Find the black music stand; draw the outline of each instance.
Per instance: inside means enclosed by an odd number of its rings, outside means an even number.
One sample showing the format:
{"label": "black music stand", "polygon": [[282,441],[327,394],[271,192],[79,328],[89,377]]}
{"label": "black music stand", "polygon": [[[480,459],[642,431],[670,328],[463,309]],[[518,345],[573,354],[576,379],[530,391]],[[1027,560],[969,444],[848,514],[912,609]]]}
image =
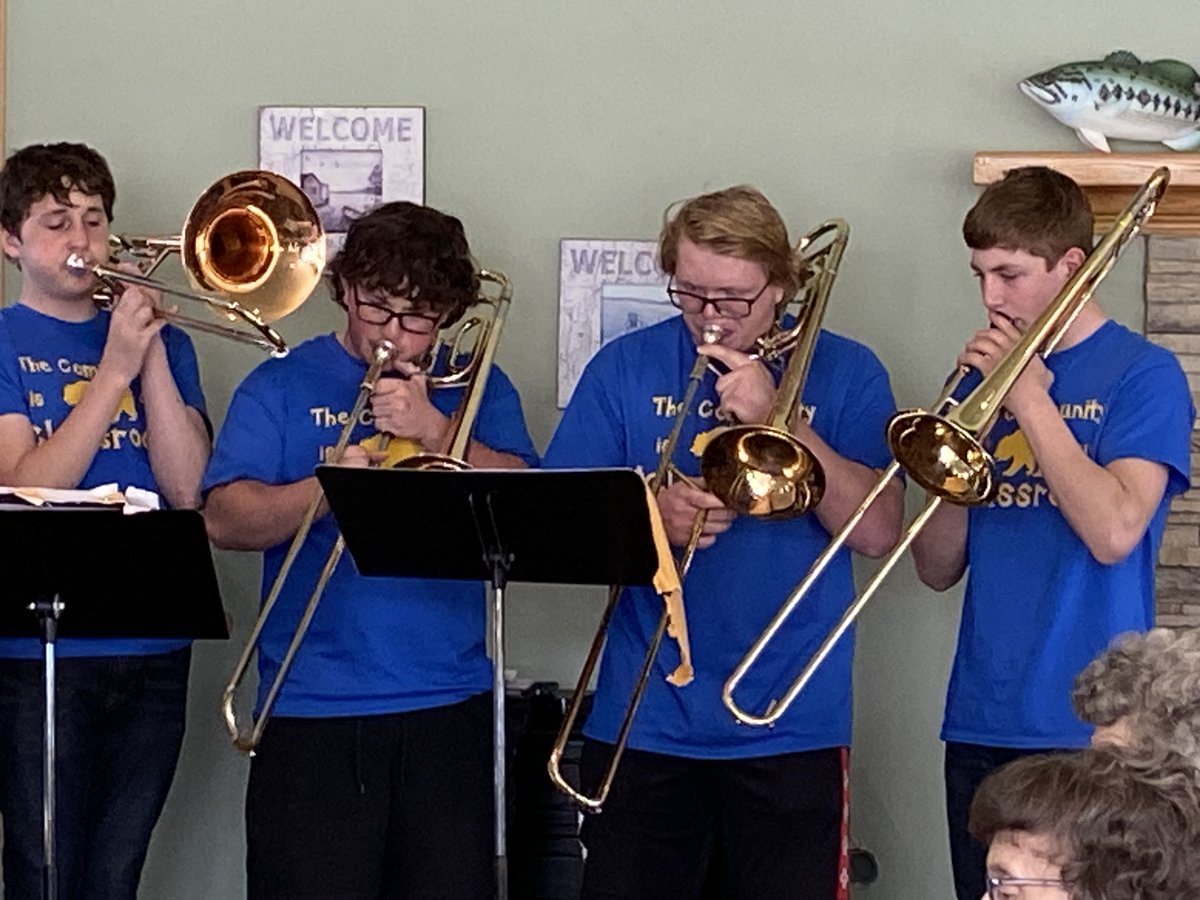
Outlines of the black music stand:
{"label": "black music stand", "polygon": [[[198,511],[148,511],[126,516],[119,508],[72,507],[52,508],[0,504],[0,545],[9,560],[4,576],[6,588],[0,600],[0,636],[40,638],[44,647],[45,697],[43,797],[43,899],[57,899],[55,779],[55,649],[57,638],[225,638],[229,637],[203,521]],[[115,591],[111,586],[124,572],[138,575]]]}
{"label": "black music stand", "polygon": [[[317,475],[359,572],[364,575],[486,581],[491,585],[490,624],[493,658],[495,849],[498,898],[507,898],[505,703],[504,656],[504,594],[509,581],[569,584],[649,584],[658,568],[643,479],[631,469],[553,470],[470,470],[458,472],[318,466]],[[397,528],[379,526],[401,520],[414,524],[397,538]]]}

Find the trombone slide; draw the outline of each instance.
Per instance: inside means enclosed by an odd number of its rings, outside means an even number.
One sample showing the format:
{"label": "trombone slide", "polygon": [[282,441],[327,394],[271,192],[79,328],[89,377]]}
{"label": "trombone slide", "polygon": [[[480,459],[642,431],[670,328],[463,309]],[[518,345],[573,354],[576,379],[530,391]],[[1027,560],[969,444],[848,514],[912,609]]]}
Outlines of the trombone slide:
{"label": "trombone slide", "polygon": [[[318,605],[325,586],[334,571],[344,549],[344,541],[340,535],[328,557],[317,586],[311,594],[279,668],[266,693],[257,720],[252,720],[250,730],[243,730],[238,723],[235,705],[236,693],[249,668],[264,627],[280,596],[291,568],[308,536],[324,498],[323,492],[318,485],[295,534],[236,666],[223,692],[222,713],[226,728],[235,747],[252,756],[259,743],[275,702]],[[395,348],[389,341],[381,340],[374,347],[372,360],[360,385],[356,400],[329,458],[329,462],[339,462],[343,456],[351,435],[384,369],[395,355]]]}

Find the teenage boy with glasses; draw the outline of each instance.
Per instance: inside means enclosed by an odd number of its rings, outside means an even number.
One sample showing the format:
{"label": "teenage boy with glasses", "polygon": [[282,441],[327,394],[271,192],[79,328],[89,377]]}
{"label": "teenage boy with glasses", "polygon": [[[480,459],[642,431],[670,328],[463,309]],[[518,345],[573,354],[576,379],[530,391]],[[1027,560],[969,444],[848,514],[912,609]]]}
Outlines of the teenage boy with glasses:
{"label": "teenage boy with glasses", "polygon": [[[842,641],[792,712],[771,730],[739,726],[721,703],[722,683],[821,550],[878,478],[876,470],[890,459],[882,434],[894,404],[886,373],[873,352],[855,341],[822,331],[818,341],[794,434],[815,453],[827,475],[827,494],[813,513],[778,523],[737,515],[704,489],[680,480],[657,494],[668,537],[677,548],[686,544],[694,515],[700,509],[709,514],[684,590],[696,665],[696,681],[678,690],[665,682],[680,661],[673,645],[660,650],[616,780],[601,814],[585,819],[582,836],[587,852],[584,898],[697,898],[715,862],[708,888],[723,898],[834,898],[837,885],[843,801],[842,753],[850,740],[852,640]],[[783,219],[761,193],[744,185],[693,198],[667,217],[659,239],[660,264],[671,278],[669,296],[683,314],[608,343],[587,365],[546,454],[544,464],[562,467],[638,466],[652,472],[698,352],[712,357],[725,374],[705,380],[686,419],[674,463],[696,478],[704,437],[731,417],[748,424],[767,420],[780,371],[751,356],[755,340],[771,331],[781,308],[798,292],[801,277]],[[651,589],[627,588],[614,611],[581,760],[585,786],[594,785],[605,768],[640,665],[661,613],[661,602]],[[841,554],[776,647],[745,685],[748,702],[763,703],[787,678],[798,648],[815,646],[853,594],[849,554]],[[853,550],[877,557],[890,549],[899,534],[902,486],[891,484],[849,541]],[[701,335],[715,325],[719,342],[706,346]]]}
{"label": "teenage boy with glasses", "polygon": [[[342,556],[290,671],[251,767],[246,809],[250,898],[481,898],[493,893],[491,667],[485,651],[485,600],[482,584],[462,582],[361,577],[349,556]],[[370,448],[372,438],[386,432],[415,451],[439,451],[463,389],[429,391],[425,368],[439,328],[455,323],[476,298],[480,285],[460,221],[435,210],[409,203],[388,203],[352,223],[343,249],[329,266],[333,298],[347,313],[341,330],[305,341],[284,359],[264,362],[246,378],[231,402],[205,481],[209,533],[219,547],[264,551],[263,593],[272,585],[288,546],[318,486],[314,471],[343,428],[377,341],[390,341],[396,352],[340,462],[364,466],[384,456]],[[466,460],[480,467],[520,467],[537,463],[516,390],[502,371],[492,368]],[[260,684],[269,684],[339,530],[323,504],[260,641]],[[403,542],[405,529],[422,527],[401,509],[378,526]],[[433,375],[445,368],[445,353],[431,365]]]}

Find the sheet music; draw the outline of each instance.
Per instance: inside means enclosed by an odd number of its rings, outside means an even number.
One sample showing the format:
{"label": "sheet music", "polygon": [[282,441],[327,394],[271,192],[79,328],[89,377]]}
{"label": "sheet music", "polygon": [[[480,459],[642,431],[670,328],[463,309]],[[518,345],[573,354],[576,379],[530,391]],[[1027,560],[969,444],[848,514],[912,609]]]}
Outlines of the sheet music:
{"label": "sheet music", "polygon": [[121,509],[125,514],[161,509],[161,502],[156,493],[132,486],[122,493],[115,482],[85,490],[30,486],[0,486],[0,505],[12,507],[55,508],[108,508]]}

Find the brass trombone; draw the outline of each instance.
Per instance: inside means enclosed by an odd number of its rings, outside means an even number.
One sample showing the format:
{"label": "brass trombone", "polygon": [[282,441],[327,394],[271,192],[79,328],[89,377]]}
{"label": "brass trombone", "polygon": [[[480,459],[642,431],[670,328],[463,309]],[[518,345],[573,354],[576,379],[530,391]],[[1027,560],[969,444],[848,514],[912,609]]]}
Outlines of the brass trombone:
{"label": "brass trombone", "polygon": [[[728,507],[740,513],[770,520],[794,518],[805,514],[819,503],[825,490],[825,474],[817,458],[792,433],[792,418],[800,414],[800,398],[810,369],[826,306],[849,236],[849,226],[840,218],[824,222],[800,238],[796,250],[799,264],[810,280],[803,295],[805,304],[792,327],[762,340],[759,350],[763,359],[772,359],[792,351],[766,425],[740,424],[722,430],[706,446],[700,462],[706,488]],[[832,239],[815,251],[808,249],[818,240],[832,233]]]}
{"label": "brass trombone", "polygon": [[[257,720],[253,720],[249,731],[242,731],[237,721],[235,705],[236,691],[248,670],[263,629],[281,593],[288,574],[311,529],[325,494],[318,486],[303,517],[232,675],[223,693],[222,710],[226,727],[235,746],[252,756],[260,740],[271,710],[319,603],[320,597],[344,550],[344,541],[340,535],[329,555],[300,619],[293,637],[265,697]],[[372,359],[360,385],[355,402],[336,443],[328,458],[329,463],[340,462],[354,430],[386,367],[394,357],[395,348],[389,341],[381,340],[374,345]]]}
{"label": "brass trombone", "polygon": [[[401,461],[398,466],[413,468],[466,468],[465,455],[512,293],[508,279],[500,273],[483,270],[478,273],[481,280],[499,286],[498,297],[480,294],[476,303],[492,307],[492,317],[473,316],[460,323],[451,338],[441,341],[430,358],[437,360],[441,346],[447,347],[448,374],[428,377],[430,390],[465,386],[465,394],[453,418],[444,454],[424,454]],[[237,691],[248,670],[262,632],[280,595],[291,568],[310,531],[324,495],[318,488],[290,545],[242,653],[223,692],[222,713],[228,733],[237,749],[253,755],[327,584],[344,552],[344,539],[339,535],[328,557],[273,680],[264,698],[257,718],[246,731],[239,726],[235,705]],[[340,462],[353,432],[383,373],[396,353],[391,343],[383,339],[374,345],[372,358],[351,411],[327,462]],[[385,434],[377,449],[386,450],[390,436]]]}
{"label": "brass trombone", "polygon": [[[839,218],[821,223],[800,238],[794,252],[797,268],[805,278],[800,295],[781,303],[775,329],[757,340],[754,356],[767,362],[791,353],[766,425],[735,425],[721,431],[706,446],[700,461],[706,488],[736,512],[768,519],[782,519],[803,515],[821,501],[825,483],[823,470],[814,455],[791,434],[790,425],[798,411],[803,386],[810,368],[824,312],[849,235],[849,225]],[[587,812],[599,812],[608,796],[657,654],[670,624],[669,610],[664,609],[647,650],[608,764],[595,796],[589,796],[569,783],[561,771],[562,758],[606,639],[608,628],[623,587],[612,585],[602,617],[551,752],[547,767],[552,783]],[[663,446],[649,487],[655,496],[675,478],[692,481],[672,463],[680,434],[712,360],[700,353],[693,366],[671,430]],[[693,521],[689,539],[676,564],[681,584],[686,578],[705,523],[705,512],[699,511]],[[721,337],[718,326],[705,327],[702,342],[713,343]],[[785,316],[794,302],[803,304],[790,328],[784,326]],[[827,235],[833,235],[829,242],[813,247]]]}
{"label": "brass trombone", "polygon": [[[503,273],[482,269],[478,273],[481,280],[497,286],[495,297],[481,293],[477,303],[492,307],[490,317],[472,316],[463,321],[454,332],[453,339],[448,342],[447,363],[449,370],[446,375],[429,377],[429,388],[436,389],[467,385],[467,391],[455,416],[455,421],[447,444],[440,453],[424,453],[405,458],[396,464],[397,468],[456,471],[467,469],[466,456],[471,436],[471,426],[478,413],[486,386],[487,376],[494,361],[499,335],[503,327],[512,298],[512,285]],[[467,362],[459,363],[465,355]]]}
{"label": "brass trombone", "polygon": [[[894,460],[788,598],[724,684],[722,702],[741,723],[770,726],[786,712],[943,501],[968,506],[986,504],[995,491],[992,456],[984,447],[985,438],[996,422],[1007,395],[1036,354],[1052,352],[1133,237],[1152,215],[1169,182],[1170,173],[1165,166],[1155,170],[1079,269],[988,376],[960,402],[953,397],[968,370],[961,366],[929,410],[915,409],[898,413],[888,422],[887,438]],[[735,701],[733,692],[879,496],[901,469],[932,495],[877,570],[782,696],[772,700],[762,716],[745,711]]]}
{"label": "brass trombone", "polygon": [[[325,265],[326,239],[319,218],[307,196],[290,180],[268,171],[252,170],[228,174],[206,189],[189,212],[179,237],[110,237],[110,249],[114,256],[122,253],[142,260],[140,274],[128,273],[109,265],[93,264],[73,253],[66,262],[71,271],[93,273],[102,285],[95,295],[98,305],[109,306],[125,284],[134,284],[203,303],[230,325],[160,309],[157,315],[179,325],[247,343],[283,357],[288,350],[285,342],[268,324],[297,309],[313,291]],[[192,292],[178,288],[149,277],[170,254],[179,252]],[[240,322],[245,328],[231,327]]]}

